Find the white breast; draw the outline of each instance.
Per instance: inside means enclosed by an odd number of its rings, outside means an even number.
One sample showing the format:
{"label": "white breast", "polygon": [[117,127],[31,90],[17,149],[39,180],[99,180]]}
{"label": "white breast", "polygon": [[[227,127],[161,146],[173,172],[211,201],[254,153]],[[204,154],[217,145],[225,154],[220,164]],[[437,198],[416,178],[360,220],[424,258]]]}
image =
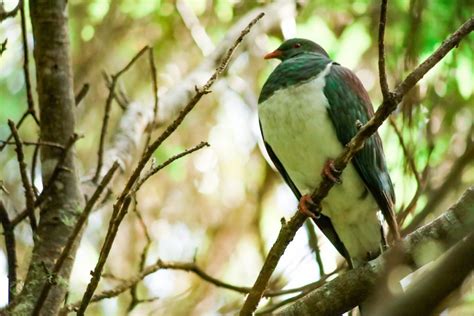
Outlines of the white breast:
{"label": "white breast", "polygon": [[[325,82],[324,77],[330,72],[330,63],[321,74],[313,80],[281,90],[276,91],[272,96],[259,105],[259,116],[264,137],[282,164],[301,194],[310,194],[319,184],[321,180],[321,172],[326,161],[337,157],[341,152],[343,148],[338,139],[334,128],[327,112],[328,102],[323,92]],[[366,187],[351,163],[344,171],[342,177],[343,183],[334,187],[323,202],[323,213],[329,216],[339,236],[352,257],[358,260],[365,261],[368,252],[374,252],[378,251],[381,239],[379,222],[376,215],[378,207],[371,194],[364,194]]]}

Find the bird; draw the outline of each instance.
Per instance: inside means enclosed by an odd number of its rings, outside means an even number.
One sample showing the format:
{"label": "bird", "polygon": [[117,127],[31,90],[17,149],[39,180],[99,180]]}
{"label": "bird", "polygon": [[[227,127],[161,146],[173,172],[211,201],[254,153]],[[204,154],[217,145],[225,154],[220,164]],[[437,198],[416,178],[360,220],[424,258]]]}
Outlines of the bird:
{"label": "bird", "polygon": [[[276,168],[299,201],[298,209],[311,218],[353,269],[375,258],[387,247],[387,240],[379,214],[379,210],[388,224],[391,236],[395,240],[400,237],[394,211],[395,197],[393,185],[386,164],[381,137],[376,133],[366,140],[364,147],[358,152],[342,173],[334,167],[334,160],[360,128],[364,124],[375,114],[368,94],[361,82],[352,71],[331,60],[327,52],[319,45],[312,41],[301,38],[294,38],[285,41],[274,51],[265,55],[264,59],[277,59],[281,61],[269,76],[263,86],[258,101],[258,113],[260,128],[266,150]],[[321,182],[324,175],[336,184],[321,203],[321,209],[316,215],[308,210],[312,203],[311,194]]]}

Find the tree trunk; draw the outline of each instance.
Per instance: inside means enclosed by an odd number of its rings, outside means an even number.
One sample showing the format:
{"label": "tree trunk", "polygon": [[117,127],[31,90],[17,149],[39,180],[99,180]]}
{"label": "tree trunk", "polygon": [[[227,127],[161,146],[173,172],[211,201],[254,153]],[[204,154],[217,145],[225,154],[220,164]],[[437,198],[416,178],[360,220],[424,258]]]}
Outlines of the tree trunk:
{"label": "tree trunk", "polygon": [[[75,123],[73,84],[69,46],[67,11],[67,0],[34,0],[29,3],[35,45],[34,52],[36,67],[37,91],[39,102],[41,140],[57,143],[64,146],[73,139]],[[68,238],[80,212],[83,206],[83,200],[79,187],[79,183],[74,161],[74,150],[65,151],[45,145],[41,149],[41,165],[43,186],[47,183],[58,163],[66,153],[64,161],[60,168],[59,173],[49,190],[47,199],[40,208],[41,216],[38,228],[34,235],[34,248],[29,269],[22,292],[9,311],[13,314],[24,315],[33,312],[43,285],[51,277],[48,272],[52,268]],[[60,274],[57,279],[57,284],[52,288],[46,301],[42,303],[41,315],[56,315],[64,300],[74,257],[77,248],[77,244],[66,261]]]}

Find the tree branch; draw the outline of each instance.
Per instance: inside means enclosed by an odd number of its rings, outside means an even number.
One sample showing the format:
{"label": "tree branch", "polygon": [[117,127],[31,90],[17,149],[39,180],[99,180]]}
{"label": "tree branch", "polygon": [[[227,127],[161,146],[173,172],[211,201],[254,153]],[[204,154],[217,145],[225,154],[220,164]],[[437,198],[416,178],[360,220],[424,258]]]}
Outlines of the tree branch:
{"label": "tree branch", "polygon": [[135,192],[137,192],[144,183],[152,176],[176,160],[177,160],[183,157],[201,149],[205,147],[210,147],[209,143],[205,142],[202,142],[197,145],[178,154],[171,157],[161,164],[156,166],[152,166],[152,168],[146,172],[143,176],[138,179],[136,184],[133,190]]}
{"label": "tree branch", "polygon": [[379,76],[380,85],[383,97],[383,101],[389,98],[389,89],[387,81],[385,66],[385,61],[384,38],[386,21],[387,9],[387,4],[388,0],[381,0],[380,17],[379,23],[378,44],[378,48],[379,56],[378,60]]}
{"label": "tree branch", "polygon": [[[34,50],[38,101],[41,119],[40,130],[41,140],[59,144],[65,146],[74,134],[75,122],[74,94],[70,53],[67,11],[66,1],[35,0],[30,2],[30,13],[35,45]],[[8,312],[12,314],[31,314],[34,306],[31,302],[36,300],[44,284],[48,279],[48,269],[52,268],[68,238],[77,219],[78,210],[82,209],[83,199],[79,186],[73,150],[69,150],[67,154],[57,177],[49,191],[48,197],[41,206],[41,216],[29,267],[22,291],[8,308]],[[63,150],[44,145],[41,149],[41,163],[43,183],[47,183],[55,169],[56,164],[63,155]],[[50,293],[44,303],[42,313],[46,315],[56,315],[64,299],[67,287],[67,282],[60,282]],[[68,280],[71,271],[75,250],[74,248],[59,274],[62,279]],[[28,110],[33,110],[30,104]]]}
{"label": "tree branch", "polygon": [[380,311],[378,311],[373,315],[386,316],[393,316],[402,315],[406,316],[427,315],[435,315],[434,311],[447,296],[459,287],[474,268],[474,233],[470,233],[469,236],[459,242],[447,252],[442,257],[431,270],[427,271],[424,275],[419,277],[417,282],[412,284],[403,294],[388,302],[384,302]]}
{"label": "tree branch", "polygon": [[10,120],[7,121],[16,144],[17,159],[19,164],[20,174],[25,193],[26,206],[26,210],[29,218],[31,227],[33,234],[35,233],[37,226],[36,219],[34,215],[35,203],[35,194],[32,187],[28,177],[27,171],[27,167],[22,147],[22,143],[19,136],[14,122]]}
{"label": "tree branch", "polygon": [[93,180],[94,182],[98,181],[102,167],[103,163],[103,157],[105,142],[106,133],[107,131],[110,114],[111,105],[114,98],[115,87],[121,75],[125,73],[140,57],[142,55],[147,51],[149,47],[145,46],[120,70],[115,74],[111,74],[111,82],[109,88],[109,93],[106,100],[103,121],[101,129],[99,145],[98,152],[98,157],[97,168]]}
{"label": "tree branch", "polygon": [[39,314],[40,311],[50,290],[57,282],[56,278],[68,256],[75,243],[78,243],[78,237],[82,231],[89,216],[100,196],[111,180],[115,172],[119,166],[116,162],[106,174],[99,185],[97,186],[96,190],[86,205],[77,222],[62,251],[51,272],[52,280],[46,283],[42,289],[34,308],[33,314]]}
{"label": "tree branch", "polygon": [[[470,18],[454,33],[446,40],[441,45],[436,51],[407,76],[403,82],[397,86],[394,92],[389,94],[389,98],[385,99],[374,115],[365,125],[360,128],[358,132],[345,147],[343,151],[334,161],[334,165],[336,169],[342,172],[348,164],[353,156],[362,148],[366,139],[375,133],[388,116],[396,109],[397,105],[408,91],[435,65],[452,49],[458,45],[462,39],[474,29],[474,18]],[[242,315],[251,315],[257,307],[263,292],[279,260],[288,245],[292,240],[306,218],[303,214],[297,211],[288,223],[283,223],[279,234],[268,255],[251,292],[249,294],[244,304],[240,313]],[[318,210],[321,200],[326,197],[329,191],[333,187],[334,182],[324,177],[319,186],[313,193],[311,197],[315,204],[313,211]]]}
{"label": "tree branch", "polygon": [[[356,306],[368,297],[372,289],[377,282],[379,276],[383,273],[386,260],[394,251],[400,251],[400,263],[416,269],[427,263],[417,261],[416,254],[418,248],[428,242],[435,242],[444,247],[449,247],[474,230],[474,185],[466,191],[457,203],[434,221],[420,228],[402,240],[399,246],[391,249],[378,258],[368,264],[356,269],[350,270],[307,295],[296,303],[282,310],[279,315],[336,315],[341,314]],[[406,315],[402,313],[397,315]]]}
{"label": "tree branch", "polygon": [[120,224],[126,213],[131,199],[130,193],[145,166],[155,151],[179,126],[185,118],[205,94],[210,92],[210,88],[226,68],[231,58],[234,51],[255,24],[265,15],[261,12],[257,17],[253,19],[241,33],[234,43],[227,51],[214,73],[202,88],[196,88],[195,95],[179,114],[178,116],[164,131],[148,148],[142,156],[135,169],[130,177],[113,207],[113,213],[102,249],[99,258],[98,262],[94,270],[93,275],[84,295],[78,311],[78,315],[83,315],[99,282],[102,271],[116,235]]}
{"label": "tree branch", "polygon": [[8,270],[8,302],[14,301],[16,294],[16,289],[17,277],[16,272],[17,264],[16,249],[16,245],[14,233],[14,227],[9,219],[7,211],[4,206],[2,201],[0,199],[0,221],[2,225],[5,242],[6,254],[7,258]]}
{"label": "tree branch", "polygon": [[[172,270],[176,270],[194,273],[203,280],[218,287],[222,288],[243,294],[247,294],[251,288],[249,287],[238,286],[220,280],[208,274],[194,262],[181,262],[163,261],[159,258],[155,263],[146,267],[135,276],[125,280],[121,279],[121,283],[113,288],[112,289],[103,291],[95,295],[91,299],[91,303],[117,296],[135,286],[147,276],[159,270],[165,269]],[[269,291],[264,293],[264,297],[273,297],[295,293],[308,292],[317,288],[324,284],[328,278],[340,270],[335,270],[317,281],[297,288],[275,291]],[[78,311],[81,302],[77,300],[77,302],[64,306],[61,311],[61,315],[64,315],[70,312]]]}
{"label": "tree branch", "polygon": [[443,182],[440,187],[436,188],[429,196],[427,204],[423,208],[411,221],[407,227],[403,230],[403,234],[407,234],[414,231],[423,221],[428,215],[432,213],[434,209],[446,196],[449,191],[449,189],[453,187],[453,183],[455,183],[461,176],[465,167],[474,159],[474,141],[469,141],[466,148],[465,152],[456,160],[451,168],[449,173],[446,178]]}
{"label": "tree branch", "polygon": [[25,4],[23,0],[19,0],[21,21],[23,52],[24,56],[23,61],[23,68],[26,90],[28,108],[27,113],[32,116],[36,123],[39,125],[39,121],[36,114],[32,92],[30,75],[29,70],[29,56],[27,38],[26,20],[25,13]]}
{"label": "tree branch", "polygon": [[[39,126],[39,121],[36,114],[31,88],[31,82],[29,70],[29,55],[27,41],[26,19],[25,15],[24,2],[23,0],[19,0],[18,5],[12,11],[5,13],[0,11],[0,22],[6,18],[11,17],[16,15],[17,11],[20,11],[21,25],[21,30],[23,53],[23,71],[25,82],[28,108],[16,125],[16,128],[19,129],[22,124],[30,114]],[[5,148],[6,144],[5,142],[0,146],[0,152]],[[9,142],[13,136],[11,133],[7,138],[6,142]],[[6,45],[6,41],[5,39],[4,45]],[[3,11],[3,7],[0,7],[1,8]]]}
{"label": "tree branch", "polygon": [[81,88],[79,91],[75,96],[75,102],[76,108],[80,103],[83,99],[84,99],[88,92],[90,88],[90,85],[87,83],[85,83]]}
{"label": "tree branch", "polygon": [[156,67],[153,54],[153,50],[150,46],[148,53],[149,52],[148,56],[150,68],[150,71],[152,79],[152,90],[154,102],[153,109],[153,115],[146,138],[144,146],[145,151],[150,143],[152,134],[155,127],[156,122],[157,118],[159,101],[158,96],[158,91],[157,74]]}
{"label": "tree branch", "polygon": [[[195,87],[204,85],[218,65],[227,50],[240,35],[242,29],[261,11],[266,12],[266,18],[254,27],[251,34],[244,41],[248,43],[253,43],[256,37],[265,34],[279,26],[282,19],[295,14],[295,0],[280,0],[249,12],[237,21],[229,30],[226,35],[216,46],[214,52],[204,59],[203,62],[177,84],[170,88],[167,92],[160,96],[158,113],[155,128],[170,123],[190,101],[195,94]],[[118,129],[113,136],[110,147],[104,153],[103,169],[108,170],[114,161],[118,161],[122,168],[131,164],[146,130],[150,126],[153,119],[153,107],[136,102],[132,102],[126,109],[120,120]]]}
{"label": "tree branch", "polygon": [[[65,170],[69,170],[64,164],[68,156],[67,156],[69,152],[74,144],[79,138],[78,134],[73,134],[68,142],[65,146],[60,146],[61,150],[61,156],[59,157],[54,169],[51,175],[48,179],[43,189],[39,195],[34,202],[34,207],[31,211],[34,211],[34,208],[41,206],[41,205],[46,199],[49,195],[53,189],[53,185],[59,176],[61,172]],[[16,226],[25,218],[30,215],[30,209],[26,208],[12,220],[12,225]],[[46,181],[46,178],[43,178],[43,181]]]}

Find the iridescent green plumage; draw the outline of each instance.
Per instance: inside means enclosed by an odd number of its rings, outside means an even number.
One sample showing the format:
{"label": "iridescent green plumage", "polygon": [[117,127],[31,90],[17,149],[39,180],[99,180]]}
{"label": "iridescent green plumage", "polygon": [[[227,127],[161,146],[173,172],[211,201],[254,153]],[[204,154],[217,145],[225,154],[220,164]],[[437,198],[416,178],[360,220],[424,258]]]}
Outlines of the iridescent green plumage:
{"label": "iridescent green plumage", "polygon": [[[319,129],[321,134],[333,133],[337,136],[338,146],[347,144],[357,132],[357,124],[366,123],[373,114],[373,110],[367,93],[358,79],[351,71],[330,60],[326,52],[318,45],[310,41],[302,39],[293,39],[284,43],[274,52],[269,54],[267,58],[278,58],[282,60],[281,64],[277,66],[264,85],[259,100],[259,104],[265,105],[266,110],[261,113],[266,115],[266,127],[262,126],[262,133],[265,139],[265,128],[272,126],[273,115],[267,101],[272,97],[271,106],[284,106],[278,111],[285,111],[283,107],[288,107],[295,111],[303,110],[321,117],[302,117],[306,122],[301,122],[301,133],[308,133],[304,126],[314,120],[314,124],[327,124],[320,120],[329,119],[333,125],[327,128],[333,131]],[[394,199],[393,187],[385,163],[380,137],[376,134],[368,139],[363,149],[357,153],[353,160],[353,165],[366,187],[365,196],[370,193],[382,211],[391,228],[396,231],[396,224],[393,213]],[[285,146],[281,147],[283,143],[273,136],[273,145],[266,141],[267,151],[285,180],[298,198],[302,195],[297,183],[289,176],[304,173],[305,166],[298,167],[298,163],[291,162],[292,172],[287,172],[287,166],[283,165],[279,156],[286,157],[287,163],[295,160],[285,152]],[[316,223],[344,257],[351,263],[349,253],[339,237],[330,218],[323,215]],[[322,85],[314,84],[315,89],[321,89],[308,98],[297,93],[314,93],[306,88],[294,89],[299,86],[312,87],[311,82],[322,81]],[[333,146],[334,142],[323,145],[325,140],[317,139],[326,135],[315,135],[314,144],[309,143],[304,146]],[[298,137],[298,131],[289,131],[288,137]],[[286,137],[284,133],[276,133],[266,130],[279,137]],[[288,116],[275,115],[280,119],[287,121]],[[311,109],[311,102],[324,102],[313,105],[318,108]],[[305,183],[299,178],[299,187]],[[308,173],[321,171],[319,170],[307,170]],[[289,112],[293,123],[295,117]],[[274,146],[280,146],[275,153]],[[293,126],[285,122],[284,126]],[[321,112],[322,106],[327,108]],[[300,136],[307,138],[308,134]],[[379,234],[381,241],[384,237]],[[325,157],[329,159],[336,157]],[[365,199],[363,195],[359,198]],[[299,171],[294,170],[299,167]]]}

